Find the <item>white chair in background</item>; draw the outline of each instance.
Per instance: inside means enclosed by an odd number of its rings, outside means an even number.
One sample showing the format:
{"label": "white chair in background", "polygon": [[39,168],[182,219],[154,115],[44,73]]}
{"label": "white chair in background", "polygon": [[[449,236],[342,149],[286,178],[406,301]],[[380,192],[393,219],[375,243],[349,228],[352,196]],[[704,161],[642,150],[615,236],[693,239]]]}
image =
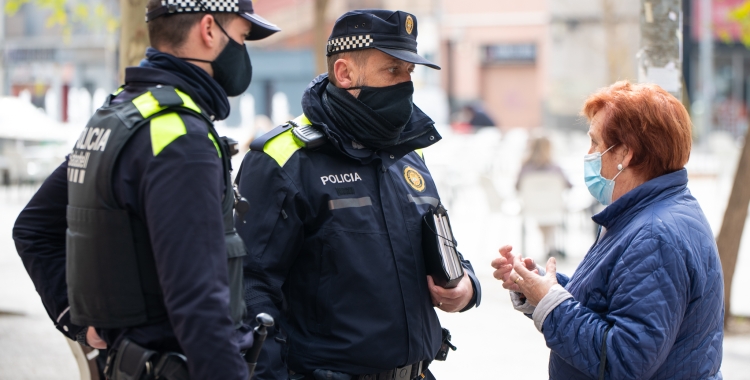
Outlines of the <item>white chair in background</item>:
{"label": "white chair in background", "polygon": [[[567,184],[561,173],[553,171],[537,171],[524,174],[520,179],[518,193],[521,203],[522,229],[522,252],[524,256],[530,256],[527,247],[526,239],[527,235],[527,224],[533,223],[541,228],[547,241],[543,245],[547,255],[554,254],[564,255],[564,244],[566,211],[565,194],[567,190]],[[559,235],[562,239],[556,239]]]}

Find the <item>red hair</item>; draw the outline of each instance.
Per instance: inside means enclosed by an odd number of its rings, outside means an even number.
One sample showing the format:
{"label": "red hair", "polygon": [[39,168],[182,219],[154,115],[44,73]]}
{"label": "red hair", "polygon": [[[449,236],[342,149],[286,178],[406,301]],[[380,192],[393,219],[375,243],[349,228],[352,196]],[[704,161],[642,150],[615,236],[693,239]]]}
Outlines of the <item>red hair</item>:
{"label": "red hair", "polygon": [[601,111],[602,138],[607,146],[622,144],[633,151],[633,156],[628,166],[648,180],[682,169],[689,159],[691,147],[691,121],[687,111],[680,101],[657,85],[649,84],[632,84],[627,81],[619,81],[608,87],[601,89],[588,97],[581,112],[590,120]]}

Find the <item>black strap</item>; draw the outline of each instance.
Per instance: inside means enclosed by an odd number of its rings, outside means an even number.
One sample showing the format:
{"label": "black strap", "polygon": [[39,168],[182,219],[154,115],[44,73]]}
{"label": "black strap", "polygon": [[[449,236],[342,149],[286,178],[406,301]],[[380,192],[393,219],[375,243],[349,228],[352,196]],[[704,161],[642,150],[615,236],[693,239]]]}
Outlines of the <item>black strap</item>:
{"label": "black strap", "polygon": [[149,89],[152,95],[158,102],[161,107],[170,107],[183,105],[184,103],[181,97],[177,93],[175,88],[171,86],[158,86]]}
{"label": "black strap", "polygon": [[277,126],[277,127],[265,134],[259,137],[252,142],[249,149],[256,151],[263,151],[266,142],[279,135],[292,127],[292,125],[288,124]]}
{"label": "black strap", "polygon": [[606,365],[606,358],[607,337],[609,332],[612,327],[613,326],[609,326],[605,331],[603,339],[602,348],[600,356],[599,380],[604,380]]}

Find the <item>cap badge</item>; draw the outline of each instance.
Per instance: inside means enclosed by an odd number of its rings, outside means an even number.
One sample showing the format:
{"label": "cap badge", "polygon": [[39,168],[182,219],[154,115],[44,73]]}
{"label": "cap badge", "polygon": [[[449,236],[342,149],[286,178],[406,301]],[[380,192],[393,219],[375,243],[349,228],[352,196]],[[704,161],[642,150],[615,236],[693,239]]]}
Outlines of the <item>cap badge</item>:
{"label": "cap badge", "polygon": [[425,187],[425,182],[423,177],[418,171],[413,168],[409,166],[405,166],[403,170],[403,174],[406,181],[412,188],[420,192],[424,191]]}
{"label": "cap badge", "polygon": [[407,15],[405,22],[405,29],[408,34],[411,34],[413,30],[414,24],[413,19],[411,15]]}

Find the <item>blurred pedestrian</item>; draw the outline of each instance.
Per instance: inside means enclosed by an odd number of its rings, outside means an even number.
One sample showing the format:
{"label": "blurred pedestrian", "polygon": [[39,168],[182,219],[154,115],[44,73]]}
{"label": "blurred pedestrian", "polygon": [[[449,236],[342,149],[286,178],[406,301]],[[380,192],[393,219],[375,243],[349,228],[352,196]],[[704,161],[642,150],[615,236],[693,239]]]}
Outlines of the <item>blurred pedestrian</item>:
{"label": "blurred pedestrian", "polygon": [[588,97],[582,112],[590,121],[591,148],[584,158],[585,182],[591,194],[607,207],[592,218],[600,227],[599,236],[571,278],[556,272],[556,260],[550,257],[545,270],[535,270],[533,264],[513,254],[509,245],[500,249],[501,257],[493,261],[494,274],[511,293],[514,306],[531,317],[550,349],[549,375],[551,379],[589,378],[634,379],[721,379],[724,308],[722,270],[712,232],[700,206],[687,188],[688,176],[684,167],[691,150],[691,124],[688,113],[678,100],[656,85],[627,83],[623,80]]}
{"label": "blurred pedestrian", "polygon": [[453,313],[467,310],[480,303],[480,286],[468,261],[462,261],[464,275],[454,289],[443,289],[428,274],[423,260],[422,239],[423,216],[440,204],[439,195],[420,150],[441,140],[432,120],[411,102],[414,86],[410,78],[416,64],[440,68],[417,54],[417,17],[404,11],[362,10],[344,13],[335,23],[327,45],[328,73],[315,78],[302,96],[303,115],[252,142],[238,175],[239,191],[251,201],[252,216],[237,219],[236,228],[249,247],[245,265],[248,313],[270,312],[280,326],[265,343],[257,371],[258,379],[409,379],[433,378],[427,367],[434,358],[444,360],[450,337],[442,331],[435,309]]}
{"label": "blurred pedestrian", "polygon": [[454,113],[451,126],[454,131],[458,133],[470,133],[484,127],[498,126],[495,122],[483,109],[480,104],[468,104],[462,107],[460,111]]}
{"label": "blurred pedestrian", "polygon": [[562,191],[572,187],[562,170],[552,159],[552,146],[550,140],[545,136],[538,136],[531,139],[529,143],[528,155],[521,168],[516,184],[516,188],[524,202],[522,206],[522,215],[533,218],[542,233],[544,252],[549,256],[565,257],[565,251],[557,245],[556,232],[562,225],[564,221],[565,208]]}
{"label": "blurred pedestrian", "polygon": [[18,217],[13,232],[16,247],[52,321],[65,336],[96,348],[110,347],[107,377],[118,379],[164,378],[169,379],[248,379],[248,368],[239,353],[252,339],[239,340],[242,323],[243,307],[242,260],[246,250],[232,223],[234,196],[230,176],[231,147],[216,134],[212,121],[225,119],[230,113],[228,97],[243,94],[251,80],[251,62],[243,41],[263,39],[280,29],[253,13],[252,0],[199,1],[149,0],[146,15],[151,45],[139,67],[126,68],[125,83],[90,120],[67,160],[51,174]]}
{"label": "blurred pedestrian", "polygon": [[499,126],[484,110],[480,104],[470,104],[464,107],[468,115],[468,123],[476,129],[484,127],[488,127]]}

